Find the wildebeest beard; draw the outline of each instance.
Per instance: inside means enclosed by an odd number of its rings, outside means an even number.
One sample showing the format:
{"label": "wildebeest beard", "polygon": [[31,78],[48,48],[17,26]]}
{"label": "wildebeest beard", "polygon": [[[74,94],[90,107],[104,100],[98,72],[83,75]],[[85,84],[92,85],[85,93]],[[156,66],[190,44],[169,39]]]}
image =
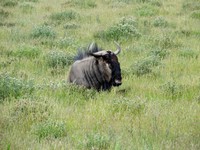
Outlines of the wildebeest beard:
{"label": "wildebeest beard", "polygon": [[116,56],[117,55],[115,55],[111,52],[110,51],[110,55],[111,59],[110,57],[111,61],[110,64],[112,72],[111,84],[114,86],[120,86],[122,84],[121,81],[122,79],[121,74],[121,70],[120,65]]}

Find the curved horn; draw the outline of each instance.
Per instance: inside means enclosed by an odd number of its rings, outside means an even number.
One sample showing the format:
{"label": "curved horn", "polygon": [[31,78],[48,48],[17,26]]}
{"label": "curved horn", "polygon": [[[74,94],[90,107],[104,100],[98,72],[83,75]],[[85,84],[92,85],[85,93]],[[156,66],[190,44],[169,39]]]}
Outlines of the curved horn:
{"label": "curved horn", "polygon": [[92,53],[89,55],[96,57],[101,57],[105,55],[106,54],[108,53],[105,51],[100,51],[98,52]]}
{"label": "curved horn", "polygon": [[116,43],[117,49],[114,53],[117,55],[121,52],[121,48],[117,42],[115,41],[114,40],[115,45]]}

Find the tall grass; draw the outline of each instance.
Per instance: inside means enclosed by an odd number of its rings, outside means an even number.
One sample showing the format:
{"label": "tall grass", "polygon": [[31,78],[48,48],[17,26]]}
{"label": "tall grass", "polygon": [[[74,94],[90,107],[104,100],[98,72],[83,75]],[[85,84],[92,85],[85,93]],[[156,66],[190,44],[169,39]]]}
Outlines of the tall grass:
{"label": "tall grass", "polygon": [[56,33],[52,28],[51,26],[45,25],[39,25],[41,26],[34,27],[31,33],[31,37],[36,38],[55,38],[56,34]]}
{"label": "tall grass", "polygon": [[[200,84],[199,80],[200,64],[199,54],[200,50],[199,9],[199,0],[182,0],[175,1],[169,0],[164,1],[154,0],[58,0],[0,0],[0,116],[0,149],[75,149],[114,149],[118,150],[127,149],[163,149],[198,150],[200,146],[200,121],[199,117],[200,111]],[[78,47],[82,47],[94,41],[102,48],[108,50],[116,50],[112,40],[119,42],[122,50],[118,57],[122,72],[122,85],[118,87],[113,87],[110,91],[98,92],[93,89],[87,89],[83,87],[67,83],[69,70]]]}

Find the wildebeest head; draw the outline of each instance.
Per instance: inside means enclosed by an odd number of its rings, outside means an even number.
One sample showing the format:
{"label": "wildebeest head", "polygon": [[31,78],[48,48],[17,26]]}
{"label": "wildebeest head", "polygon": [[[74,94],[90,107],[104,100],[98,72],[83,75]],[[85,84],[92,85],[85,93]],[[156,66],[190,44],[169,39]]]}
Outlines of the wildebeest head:
{"label": "wildebeest head", "polygon": [[[113,52],[110,50],[104,50],[89,54],[93,56],[105,64],[105,67],[108,67],[111,71],[110,75],[109,76],[110,81],[108,82],[114,86],[118,86],[122,84],[122,80],[121,73],[120,62],[119,64],[117,55],[121,52],[121,49],[118,43],[116,41],[115,43],[117,47],[117,50],[114,52]],[[92,44],[91,47],[93,46]]]}

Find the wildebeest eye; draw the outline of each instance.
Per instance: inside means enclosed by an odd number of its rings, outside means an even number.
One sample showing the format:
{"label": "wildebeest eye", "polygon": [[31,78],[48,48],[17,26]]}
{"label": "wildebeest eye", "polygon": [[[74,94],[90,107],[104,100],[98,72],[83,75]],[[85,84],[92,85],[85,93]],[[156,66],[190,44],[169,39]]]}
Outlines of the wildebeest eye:
{"label": "wildebeest eye", "polygon": [[105,54],[104,56],[103,54],[103,59],[107,61],[110,61],[111,59],[111,58],[110,54]]}

